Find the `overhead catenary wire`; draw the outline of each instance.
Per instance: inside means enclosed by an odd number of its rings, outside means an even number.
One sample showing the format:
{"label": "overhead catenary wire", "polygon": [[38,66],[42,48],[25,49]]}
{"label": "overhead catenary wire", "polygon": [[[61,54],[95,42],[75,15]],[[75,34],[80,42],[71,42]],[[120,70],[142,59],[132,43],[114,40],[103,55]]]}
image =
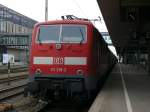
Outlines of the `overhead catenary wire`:
{"label": "overhead catenary wire", "polygon": [[72,0],[72,3],[76,6],[76,10],[79,10],[80,12],[84,17],[83,19],[88,19],[90,22],[91,20],[91,22],[95,27],[99,29],[98,26],[98,24],[104,24],[105,23],[103,18],[101,14],[100,14],[96,17],[98,18],[90,19],[87,13],[85,13],[85,11],[81,5],[80,2],[82,1]]}
{"label": "overhead catenary wire", "polygon": [[[84,12],[77,1],[78,0],[72,0],[78,8],[83,14],[88,20],[88,17]],[[97,21],[101,23],[102,25],[102,20],[104,20],[103,17],[98,16],[98,19],[89,19],[93,24],[94,26],[95,24],[96,20]]]}
{"label": "overhead catenary wire", "polygon": [[78,8],[83,14],[87,19],[88,17],[84,12],[76,0],[72,0]]}

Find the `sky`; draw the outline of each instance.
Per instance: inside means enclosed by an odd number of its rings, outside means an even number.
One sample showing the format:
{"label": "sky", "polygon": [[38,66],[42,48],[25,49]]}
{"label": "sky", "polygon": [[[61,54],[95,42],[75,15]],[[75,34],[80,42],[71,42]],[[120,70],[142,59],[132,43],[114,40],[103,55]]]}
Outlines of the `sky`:
{"label": "sky", "polygon": [[[48,0],[48,20],[52,20],[61,19],[61,16],[66,15],[74,15],[81,18],[96,19],[99,17],[101,18],[101,21],[96,21],[94,24],[100,32],[107,32],[107,27],[106,29],[105,23],[104,21],[96,0]],[[38,21],[40,22],[45,21],[45,0],[0,0],[0,4],[1,4],[22,14],[28,17]],[[115,48],[113,47],[109,48],[115,53]]]}
{"label": "sky", "polygon": [[[101,13],[96,0],[48,0],[48,20],[52,20],[61,19],[59,18],[63,15],[74,15],[78,17],[81,17],[91,19],[98,19],[98,17],[102,17]],[[40,22],[45,20],[45,0],[0,0],[0,4],[1,4],[10,8],[18,12],[31,18]],[[106,29],[105,24],[102,18],[101,21],[99,21],[95,22],[95,26],[101,31],[107,31],[107,27]]]}

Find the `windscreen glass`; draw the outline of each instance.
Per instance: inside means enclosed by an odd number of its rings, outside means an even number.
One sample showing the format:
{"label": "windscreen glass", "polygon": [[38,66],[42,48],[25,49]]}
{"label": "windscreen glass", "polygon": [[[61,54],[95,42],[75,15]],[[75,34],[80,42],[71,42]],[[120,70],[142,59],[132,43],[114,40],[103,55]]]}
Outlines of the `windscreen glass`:
{"label": "windscreen glass", "polygon": [[51,42],[55,42],[59,41],[60,30],[60,26],[56,26],[50,25],[52,26],[48,26],[44,25],[46,26],[40,26],[38,36],[38,41],[43,42],[41,43]]}
{"label": "windscreen glass", "polygon": [[38,32],[37,41],[41,43],[79,43],[84,42],[82,43],[86,42],[86,27],[83,25],[41,25],[39,28]]}
{"label": "windscreen glass", "polygon": [[61,41],[64,42],[78,42],[85,41],[86,34],[85,27],[83,26],[62,26],[62,30]]}

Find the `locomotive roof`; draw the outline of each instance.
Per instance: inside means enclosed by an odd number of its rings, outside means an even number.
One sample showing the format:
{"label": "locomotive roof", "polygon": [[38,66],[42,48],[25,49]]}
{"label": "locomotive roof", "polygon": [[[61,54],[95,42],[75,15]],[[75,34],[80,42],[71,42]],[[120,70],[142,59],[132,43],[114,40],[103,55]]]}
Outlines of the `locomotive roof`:
{"label": "locomotive roof", "polygon": [[55,20],[43,22],[37,23],[36,26],[41,25],[55,24],[79,24],[92,25],[93,27],[93,25],[90,21],[80,20],[71,20],[65,19],[67,20]]}

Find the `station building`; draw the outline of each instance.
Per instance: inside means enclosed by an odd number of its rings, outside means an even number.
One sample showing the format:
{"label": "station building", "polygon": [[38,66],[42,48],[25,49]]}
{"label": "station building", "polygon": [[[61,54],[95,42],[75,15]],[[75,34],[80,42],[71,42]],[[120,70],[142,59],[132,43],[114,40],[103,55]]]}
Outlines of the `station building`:
{"label": "station building", "polygon": [[[14,58],[14,62],[17,63],[28,63],[29,49],[29,44],[31,39],[31,35],[34,24],[38,22],[21,14],[7,7],[0,4],[0,64],[2,64],[3,58],[3,54],[5,53]],[[23,35],[30,35],[30,38],[27,38]]]}

